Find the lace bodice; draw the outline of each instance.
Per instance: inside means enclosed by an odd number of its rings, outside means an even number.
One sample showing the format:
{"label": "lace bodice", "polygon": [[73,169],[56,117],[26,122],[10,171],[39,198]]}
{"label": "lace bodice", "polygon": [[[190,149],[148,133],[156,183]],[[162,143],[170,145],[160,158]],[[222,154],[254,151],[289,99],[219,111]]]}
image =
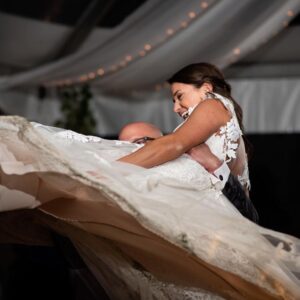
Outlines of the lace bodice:
{"label": "lace bodice", "polygon": [[[219,132],[212,135],[206,142],[212,152],[218,157],[224,161],[229,162],[237,157],[236,155],[237,149],[239,145],[239,140],[243,134],[240,128],[239,124],[234,108],[233,103],[229,99],[224,97],[221,95],[214,93],[215,98],[220,100],[227,109],[231,114],[231,119],[227,123],[227,124],[221,127]],[[244,169],[242,174],[238,175],[238,178],[242,185],[250,188],[249,172],[248,169],[247,155],[245,155]]]}
{"label": "lace bodice", "polygon": [[[236,153],[239,145],[239,139],[243,134],[240,128],[239,124],[234,108],[232,101],[225,97],[216,93],[213,93],[213,97],[221,101],[225,107],[231,114],[231,118],[226,125],[222,126],[219,131],[210,136],[205,143],[207,144],[213,154],[219,158],[219,159],[228,163],[229,162],[237,157]],[[248,189],[250,186],[249,174],[248,169],[247,156],[245,155],[244,169],[242,173],[237,177],[243,186],[247,186]],[[188,109],[188,116],[192,113],[196,106]]]}

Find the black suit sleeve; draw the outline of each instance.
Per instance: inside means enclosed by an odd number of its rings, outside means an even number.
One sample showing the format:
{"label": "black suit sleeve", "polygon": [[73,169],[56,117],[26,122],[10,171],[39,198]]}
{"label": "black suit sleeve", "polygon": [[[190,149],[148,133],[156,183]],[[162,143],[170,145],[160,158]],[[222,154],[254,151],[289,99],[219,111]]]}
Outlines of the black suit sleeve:
{"label": "black suit sleeve", "polygon": [[223,193],[228,199],[239,211],[243,216],[256,223],[258,223],[259,219],[258,214],[252,202],[248,196],[246,194],[242,186],[238,180],[234,175],[230,174],[228,179],[222,191]]}

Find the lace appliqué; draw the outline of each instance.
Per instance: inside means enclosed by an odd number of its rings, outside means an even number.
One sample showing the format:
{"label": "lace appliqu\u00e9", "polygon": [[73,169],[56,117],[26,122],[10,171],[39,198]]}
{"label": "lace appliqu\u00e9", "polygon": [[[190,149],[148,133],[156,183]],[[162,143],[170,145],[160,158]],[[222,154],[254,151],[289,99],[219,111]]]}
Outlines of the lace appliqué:
{"label": "lace appliqu\u00e9", "polygon": [[56,137],[59,137],[68,139],[78,141],[83,143],[94,142],[100,142],[102,139],[100,137],[92,136],[88,136],[81,134],[75,132],[70,130],[64,130],[66,131],[62,131],[55,134]]}
{"label": "lace appliqu\u00e9", "polygon": [[[233,116],[227,123],[226,125],[220,128],[220,130],[219,134],[225,137],[223,137],[224,141],[224,146],[223,151],[226,164],[227,163],[236,158],[236,153],[238,146],[238,139],[241,137],[242,133]],[[215,134],[216,138],[217,137],[219,135]]]}
{"label": "lace appliqu\u00e9", "polygon": [[244,168],[242,175],[238,175],[238,178],[239,182],[243,185],[241,186],[246,186],[246,187],[249,191],[251,187],[249,176],[249,173],[248,164],[247,160],[246,160]]}
{"label": "lace appliqu\u00e9", "polygon": [[[226,163],[230,162],[231,160],[236,158],[236,152],[239,146],[238,141],[243,134],[240,128],[237,117],[235,113],[234,108],[232,102],[228,99],[218,94],[215,94],[215,97],[220,100],[229,111],[232,115],[231,119],[227,123],[226,125],[221,127],[219,133],[215,133],[212,137],[209,138],[208,143],[212,148],[216,147],[220,148],[223,144],[221,156]],[[247,187],[247,189],[250,189],[250,185],[248,165],[247,159],[246,157],[243,173],[240,175],[238,175],[238,179],[242,185]],[[216,154],[219,152],[215,151],[211,150]],[[215,141],[219,138],[219,142]],[[221,157],[217,155],[219,158]]]}

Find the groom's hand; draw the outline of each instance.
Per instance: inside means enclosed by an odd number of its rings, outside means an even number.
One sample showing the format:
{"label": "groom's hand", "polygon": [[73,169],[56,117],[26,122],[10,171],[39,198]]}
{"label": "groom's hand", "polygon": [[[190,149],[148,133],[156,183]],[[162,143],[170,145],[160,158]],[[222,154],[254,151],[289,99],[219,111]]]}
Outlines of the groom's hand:
{"label": "groom's hand", "polygon": [[222,165],[222,163],[210,150],[208,146],[204,143],[203,143],[199,145],[195,147],[194,147],[187,152],[191,157],[205,168],[208,172],[212,173]]}

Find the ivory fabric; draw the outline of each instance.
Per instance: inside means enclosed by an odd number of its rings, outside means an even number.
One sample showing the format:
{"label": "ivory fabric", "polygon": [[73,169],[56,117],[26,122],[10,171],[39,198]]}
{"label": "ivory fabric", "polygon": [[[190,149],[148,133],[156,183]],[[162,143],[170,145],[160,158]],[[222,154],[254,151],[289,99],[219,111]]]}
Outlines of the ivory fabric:
{"label": "ivory fabric", "polygon": [[[134,144],[88,137],[37,124],[31,124],[19,117],[0,117],[1,186],[8,190],[17,190],[27,195],[28,208],[32,208],[32,197],[41,213],[41,220],[57,231],[71,238],[98,279],[106,288],[113,299],[119,299],[120,292],[126,291],[125,296],[129,299],[177,299],[184,295],[189,299],[215,299],[219,297],[234,299],[296,299],[300,296],[299,283],[299,239],[263,228],[245,219],[210,181],[209,176],[203,168],[194,169],[195,176],[185,181],[173,174],[172,169],[190,172],[190,161],[186,158],[163,167],[166,173],[158,168],[149,170],[131,165],[114,162],[117,158],[135,150]],[[2,209],[18,209],[21,202],[24,209],[24,202],[15,201],[11,198],[9,205],[5,208],[1,200]],[[118,281],[120,288],[108,289]]]}

